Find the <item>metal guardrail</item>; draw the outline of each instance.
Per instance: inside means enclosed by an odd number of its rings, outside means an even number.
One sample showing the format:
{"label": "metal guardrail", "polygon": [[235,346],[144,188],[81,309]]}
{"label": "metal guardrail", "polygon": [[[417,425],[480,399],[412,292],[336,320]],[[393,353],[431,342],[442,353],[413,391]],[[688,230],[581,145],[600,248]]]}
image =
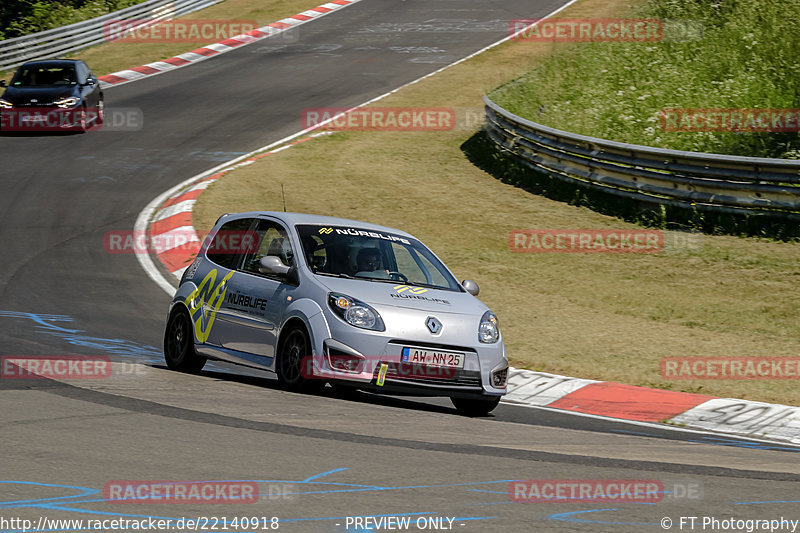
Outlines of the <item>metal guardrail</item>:
{"label": "metal guardrail", "polygon": [[58,57],[94,45],[106,42],[108,29],[107,24],[113,21],[127,21],[131,23],[130,28],[144,27],[175,18],[213,5],[224,0],[148,0],[139,4],[89,20],[37,33],[0,41],[0,72],[17,67],[26,61]]}
{"label": "metal guardrail", "polygon": [[486,131],[494,143],[516,156],[528,166],[562,180],[583,183],[591,188],[622,197],[647,203],[735,214],[776,214],[794,219],[800,216],[800,160],[767,159],[662,149],[612,141],[575,134],[538,124],[515,115],[485,97]]}

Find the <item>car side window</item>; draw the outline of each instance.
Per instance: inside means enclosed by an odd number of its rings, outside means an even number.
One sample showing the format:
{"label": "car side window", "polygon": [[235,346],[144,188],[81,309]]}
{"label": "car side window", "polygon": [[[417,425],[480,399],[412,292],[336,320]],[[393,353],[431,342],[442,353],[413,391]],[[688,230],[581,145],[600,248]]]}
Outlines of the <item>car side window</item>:
{"label": "car side window", "polygon": [[209,260],[227,269],[234,270],[239,266],[243,254],[255,248],[253,241],[253,235],[249,230],[254,225],[255,219],[249,218],[243,218],[230,221],[222,225],[215,235],[213,240],[209,244],[206,254]]}
{"label": "car side window", "polygon": [[82,69],[83,71],[84,79],[83,83],[87,83],[89,79],[95,79],[96,81],[96,77],[91,70],[85,63],[81,62]]}
{"label": "car side window", "polygon": [[77,78],[77,84],[84,84],[86,81],[86,67],[82,63],[78,62],[75,65],[75,71]]}
{"label": "car side window", "polygon": [[254,231],[258,245],[256,249],[246,252],[241,269],[246,272],[257,275],[266,277],[275,278],[275,276],[262,274],[259,269],[260,261],[262,257],[269,256],[277,256],[285,266],[294,266],[294,254],[289,241],[288,232],[280,225],[274,222],[265,220],[259,220]]}

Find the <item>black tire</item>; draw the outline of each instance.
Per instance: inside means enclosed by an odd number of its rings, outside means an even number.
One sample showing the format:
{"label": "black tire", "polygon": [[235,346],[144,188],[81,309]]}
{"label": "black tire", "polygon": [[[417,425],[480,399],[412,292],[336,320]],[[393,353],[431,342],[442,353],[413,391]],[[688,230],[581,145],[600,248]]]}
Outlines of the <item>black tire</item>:
{"label": "black tire", "polygon": [[168,321],[164,339],[164,353],[166,364],[170,369],[189,373],[195,373],[200,371],[208,359],[197,354],[194,348],[194,338],[188,313],[184,309],[173,312]]}
{"label": "black tire", "polygon": [[451,398],[451,400],[456,409],[462,414],[467,416],[476,417],[486,416],[497,407],[500,401],[500,397],[499,396],[489,399],[483,399]]}
{"label": "black tire", "polygon": [[77,124],[77,131],[80,133],[85,133],[88,129],[87,114],[88,114],[85,102],[81,107],[81,108],[77,116],[78,123]]}
{"label": "black tire", "polygon": [[303,327],[295,326],[285,334],[281,341],[276,359],[275,369],[280,386],[287,390],[298,392],[315,392],[321,389],[324,384],[322,380],[306,378],[310,369],[303,366],[311,364],[311,344],[307,333]]}

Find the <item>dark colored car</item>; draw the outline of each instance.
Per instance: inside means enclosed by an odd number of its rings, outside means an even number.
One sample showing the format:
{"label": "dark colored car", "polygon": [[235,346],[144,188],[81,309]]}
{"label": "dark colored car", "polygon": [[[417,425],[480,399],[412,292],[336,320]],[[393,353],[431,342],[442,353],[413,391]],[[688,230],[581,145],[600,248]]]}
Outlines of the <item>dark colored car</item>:
{"label": "dark colored car", "polygon": [[[103,94],[98,80],[82,60],[55,59],[26,62],[18,68],[0,99],[0,127],[5,131],[82,131],[98,128],[103,122]],[[5,86],[5,82],[0,82],[0,86]]]}

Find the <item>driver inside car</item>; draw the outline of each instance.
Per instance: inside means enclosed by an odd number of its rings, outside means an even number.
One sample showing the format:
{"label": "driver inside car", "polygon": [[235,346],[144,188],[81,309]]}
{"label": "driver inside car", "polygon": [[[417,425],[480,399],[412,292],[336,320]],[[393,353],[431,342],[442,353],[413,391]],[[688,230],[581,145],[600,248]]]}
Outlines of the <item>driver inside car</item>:
{"label": "driver inside car", "polygon": [[357,277],[365,277],[379,279],[390,279],[389,270],[381,270],[381,260],[380,251],[376,248],[363,248],[359,250],[356,260],[358,269],[355,275]]}

